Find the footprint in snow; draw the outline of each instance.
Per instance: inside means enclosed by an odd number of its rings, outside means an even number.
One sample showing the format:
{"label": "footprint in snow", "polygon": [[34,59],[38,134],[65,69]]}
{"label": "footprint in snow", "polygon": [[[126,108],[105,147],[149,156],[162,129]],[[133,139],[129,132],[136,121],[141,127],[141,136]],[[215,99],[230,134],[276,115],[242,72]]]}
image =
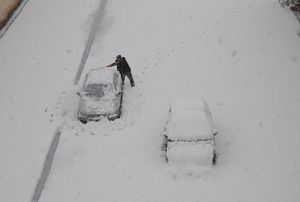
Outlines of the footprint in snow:
{"label": "footprint in snow", "polygon": [[107,134],[104,134],[104,136],[111,136],[113,134],[109,133],[105,133]]}

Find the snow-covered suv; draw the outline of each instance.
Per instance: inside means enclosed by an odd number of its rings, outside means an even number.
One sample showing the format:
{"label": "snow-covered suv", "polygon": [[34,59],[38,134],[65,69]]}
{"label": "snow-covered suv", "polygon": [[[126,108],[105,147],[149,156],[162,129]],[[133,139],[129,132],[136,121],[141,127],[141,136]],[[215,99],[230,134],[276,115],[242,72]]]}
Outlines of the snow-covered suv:
{"label": "snow-covered suv", "polygon": [[168,119],[163,135],[163,142],[162,146],[163,156],[166,162],[186,163],[189,162],[195,163],[201,165],[210,165],[216,163],[215,138],[217,132],[213,124],[211,113],[206,102],[193,100],[182,100],[171,103]]}
{"label": "snow-covered suv", "polygon": [[123,94],[123,87],[120,74],[118,71],[111,69],[104,68],[106,69],[96,68],[98,69],[93,69],[88,72],[85,78],[82,90],[79,94],[80,96],[80,100],[78,114],[78,118],[81,122],[85,123],[89,121],[97,121],[103,118],[103,117],[107,117],[110,121],[121,117],[122,100]]}

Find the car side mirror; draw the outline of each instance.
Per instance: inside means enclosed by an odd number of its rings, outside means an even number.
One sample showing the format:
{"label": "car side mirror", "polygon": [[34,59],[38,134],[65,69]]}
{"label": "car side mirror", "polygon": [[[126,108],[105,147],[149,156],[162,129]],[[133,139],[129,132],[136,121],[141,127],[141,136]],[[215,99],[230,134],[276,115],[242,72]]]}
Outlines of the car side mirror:
{"label": "car side mirror", "polygon": [[122,91],[118,91],[120,92],[116,93],[117,96],[122,95],[124,93]]}
{"label": "car side mirror", "polygon": [[215,128],[213,131],[213,135],[215,136],[218,135],[218,132]]}

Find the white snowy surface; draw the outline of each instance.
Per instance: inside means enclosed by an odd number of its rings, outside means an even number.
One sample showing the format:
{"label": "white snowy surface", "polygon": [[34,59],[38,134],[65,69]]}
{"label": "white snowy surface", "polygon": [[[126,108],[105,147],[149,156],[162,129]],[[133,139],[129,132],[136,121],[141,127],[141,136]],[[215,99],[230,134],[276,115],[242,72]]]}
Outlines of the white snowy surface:
{"label": "white snowy surface", "polygon": [[65,99],[78,99],[74,90],[74,98],[69,96],[69,92],[72,88],[72,82],[78,67],[88,31],[86,26],[89,22],[90,17],[98,3],[97,1],[65,0],[67,1],[54,0],[50,1],[46,0],[32,1],[28,2],[12,25],[0,41],[0,91],[1,95],[0,106],[0,202],[16,201],[30,201],[38,179],[40,175],[45,158],[56,129],[60,125],[70,106],[64,106]]}
{"label": "white snowy surface", "polygon": [[[83,125],[75,119],[78,106],[77,87],[71,86],[78,67],[92,16],[88,16],[99,4],[95,1],[51,1],[41,0],[29,2],[7,33],[0,41],[0,59],[1,63],[0,86],[1,98],[0,137],[0,201],[29,201],[42,166],[45,155],[56,127],[62,125],[62,134],[52,169],[41,197],[41,202],[124,201],[207,201],[280,202],[284,201],[298,202],[300,197],[300,161],[298,157],[300,150],[300,109],[299,105],[300,97],[300,52],[299,23],[288,9],[280,7],[276,0],[229,0],[225,2],[192,0],[188,1],[172,0],[158,1],[122,0],[108,1],[105,17],[83,74],[90,69],[110,64],[118,54],[124,55],[131,67],[137,87],[131,88],[127,79],[125,85],[123,114],[121,118],[112,122],[105,120]],[[218,131],[217,142],[218,160],[216,166],[198,170],[191,166],[188,173],[179,166],[170,166],[164,163],[160,157],[161,136],[167,117],[170,101],[177,98],[188,97],[203,98],[208,102]]]}
{"label": "white snowy surface", "polygon": [[170,164],[179,164],[179,166],[186,166],[184,167],[191,165],[191,164],[195,166],[207,166],[212,165],[213,153],[213,144],[210,144],[210,142],[187,142],[179,141],[177,142],[169,142],[168,145],[168,152],[167,150],[168,162]]}
{"label": "white snowy surface", "polygon": [[108,69],[108,68],[103,69],[97,68],[99,69],[94,69],[89,72],[88,74],[86,83],[88,84],[107,83],[112,83],[112,82],[114,79],[115,74],[119,74],[116,70],[112,69]]}
{"label": "white snowy surface", "polygon": [[213,136],[213,129],[211,128],[210,127],[206,113],[202,110],[198,108],[193,107],[189,108],[183,108],[179,109],[172,105],[170,116],[167,126],[166,131],[168,138],[168,139],[175,140],[200,140],[211,139]]}
{"label": "white snowy surface", "polygon": [[189,98],[184,97],[184,98],[177,99],[172,101],[171,104],[170,104],[173,110],[186,110],[195,111],[193,110],[201,111],[205,111],[205,101],[203,99],[199,99]]}
{"label": "white snowy surface", "polygon": [[[81,94],[79,108],[80,111],[85,114],[85,113],[89,115],[100,114],[116,113],[120,105],[120,98],[116,95],[121,89],[121,83],[122,83],[119,72],[114,69],[92,69],[87,73],[86,80],[84,80],[84,88]],[[100,117],[96,117],[97,120]]]}

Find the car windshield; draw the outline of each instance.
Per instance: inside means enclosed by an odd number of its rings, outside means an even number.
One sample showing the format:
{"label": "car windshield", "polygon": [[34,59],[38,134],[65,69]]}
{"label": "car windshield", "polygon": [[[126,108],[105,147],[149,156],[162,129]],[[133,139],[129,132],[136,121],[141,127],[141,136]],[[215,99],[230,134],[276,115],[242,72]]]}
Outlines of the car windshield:
{"label": "car windshield", "polygon": [[108,84],[88,84],[85,88],[84,92],[85,96],[92,97],[102,98],[103,97],[108,95],[112,93],[112,85]]}

